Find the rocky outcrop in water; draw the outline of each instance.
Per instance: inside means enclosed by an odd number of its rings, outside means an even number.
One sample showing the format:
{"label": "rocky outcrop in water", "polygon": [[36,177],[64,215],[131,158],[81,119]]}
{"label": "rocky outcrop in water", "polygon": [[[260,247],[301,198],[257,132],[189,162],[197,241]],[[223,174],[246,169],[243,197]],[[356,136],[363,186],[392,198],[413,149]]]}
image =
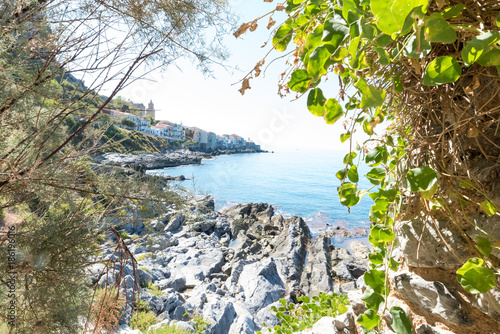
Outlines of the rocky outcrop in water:
{"label": "rocky outcrop in water", "polygon": [[208,152],[185,150],[178,150],[171,152],[154,154],[150,153],[131,154],[108,153],[103,155],[95,156],[94,159],[101,164],[112,166],[118,166],[124,168],[131,168],[137,171],[143,172],[147,170],[159,169],[172,167],[176,167],[184,165],[201,164],[203,159],[210,159],[216,156],[224,154],[234,154],[253,153],[268,152],[266,151],[259,151],[248,149],[244,149],[240,150],[229,150]]}
{"label": "rocky outcrop in water", "polygon": [[141,171],[171,167],[177,167],[182,165],[201,164],[202,158],[209,158],[213,157],[209,153],[193,152],[186,150],[179,150],[177,151],[160,154],[150,154],[144,153],[136,155],[127,154],[110,153],[100,156],[94,158],[102,164],[114,166],[126,167]]}
{"label": "rocky outcrop in water", "polygon": [[[182,209],[171,206],[167,213],[153,221],[126,227],[131,239],[127,241],[128,247],[138,261],[140,282],[142,287],[140,296],[164,323],[175,322],[189,330],[193,325],[185,314],[199,314],[210,322],[208,333],[252,333],[261,329],[264,321],[268,326],[280,323],[270,308],[277,305],[281,297],[297,303],[296,296],[316,294],[320,291],[328,293],[354,290],[357,286],[356,280],[366,269],[366,254],[360,258],[332,245],[329,238],[313,239],[306,223],[299,217],[285,218],[275,214],[272,206],[266,203],[237,205],[220,212],[213,211],[213,198],[208,196],[192,202],[192,206]],[[127,266],[123,271],[128,285],[122,292],[133,300],[133,275],[131,266]],[[149,282],[161,289],[161,295],[155,296],[146,287]],[[95,265],[90,277],[96,282],[101,265]],[[122,328],[126,328],[132,312],[128,312],[121,320]],[[103,254],[103,258],[110,257],[113,251],[109,250]],[[97,284],[105,284],[102,278]]]}

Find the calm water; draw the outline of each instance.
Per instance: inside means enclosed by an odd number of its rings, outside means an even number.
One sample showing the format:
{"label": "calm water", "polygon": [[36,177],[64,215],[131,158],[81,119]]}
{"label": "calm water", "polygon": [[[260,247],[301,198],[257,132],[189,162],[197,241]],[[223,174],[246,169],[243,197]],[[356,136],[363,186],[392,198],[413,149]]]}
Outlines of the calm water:
{"label": "calm water", "polygon": [[[278,212],[286,216],[297,215],[306,219],[314,232],[324,228],[329,224],[329,229],[339,225],[343,227],[367,227],[371,224],[366,220],[372,201],[367,195],[357,206],[352,208],[350,213],[339,202],[336,188],[339,184],[339,180],[334,175],[340,169],[345,167],[341,161],[346,152],[315,152],[298,150],[291,152],[283,152],[252,154],[226,155],[217,157],[211,160],[203,160],[203,165],[191,165],[165,169],[150,172],[174,176],[182,175],[193,180],[181,182],[182,186],[190,190],[194,189],[200,193],[209,193],[213,195],[216,201],[216,210],[238,203],[263,202],[272,204],[277,207]],[[360,170],[361,186],[368,187],[369,183],[361,177],[366,171]]]}

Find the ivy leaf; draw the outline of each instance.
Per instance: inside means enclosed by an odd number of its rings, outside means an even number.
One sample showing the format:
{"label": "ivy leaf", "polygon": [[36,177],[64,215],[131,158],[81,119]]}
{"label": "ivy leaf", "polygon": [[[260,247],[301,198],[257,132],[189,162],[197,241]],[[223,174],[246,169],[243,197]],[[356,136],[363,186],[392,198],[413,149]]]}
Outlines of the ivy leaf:
{"label": "ivy leaf", "polygon": [[314,32],[309,33],[306,38],[305,47],[308,51],[312,51],[314,49],[318,46],[322,45],[322,39],[324,32],[324,27],[323,25],[319,25],[312,31]]}
{"label": "ivy leaf", "polygon": [[467,43],[467,45],[462,49],[461,54],[463,61],[469,66],[473,64],[477,60],[484,54],[491,50],[491,46],[497,43],[500,39],[500,31],[491,31],[475,37]]}
{"label": "ivy leaf", "polygon": [[296,70],[292,73],[291,78],[287,85],[291,90],[301,93],[305,93],[309,87],[311,83],[311,79],[305,69],[300,69]]}
{"label": "ivy leaf", "polygon": [[478,294],[487,292],[496,286],[495,276],[492,271],[484,266],[484,260],[477,258],[470,258],[457,272],[457,279],[464,289],[469,292],[473,294]]}
{"label": "ivy leaf", "polygon": [[357,153],[353,152],[351,152],[346,154],[343,160],[343,163],[347,165],[347,164],[352,165],[353,165],[353,160],[357,157]]}
{"label": "ivy leaf", "polygon": [[391,8],[395,0],[370,0],[370,6],[372,11],[374,15],[377,19],[376,24],[379,29],[383,32],[388,35],[392,35],[394,33],[398,32],[400,29],[392,13]]}
{"label": "ivy leaf", "polygon": [[339,118],[343,116],[343,111],[341,106],[337,100],[332,98],[331,98],[326,101],[325,105],[325,109],[324,118],[327,124],[334,124]]}
{"label": "ivy leaf", "polygon": [[451,56],[444,56],[435,59],[427,66],[423,80],[423,84],[429,86],[434,86],[453,82],[457,81],[462,73],[461,66],[455,58]]}
{"label": "ivy leaf", "polygon": [[382,198],[386,199],[390,202],[392,202],[395,200],[397,192],[396,189],[392,189],[386,190],[379,189],[379,191],[377,192],[370,193],[370,195],[369,195],[374,201],[377,199],[382,199]]}
{"label": "ivy leaf", "polygon": [[437,182],[438,174],[434,170],[427,166],[423,166],[418,168],[412,169],[407,173],[407,187],[413,192],[421,192],[423,197],[430,200],[434,194],[437,189]]}
{"label": "ivy leaf", "polygon": [[374,184],[375,185],[379,185],[381,182],[386,176],[385,169],[380,167],[375,167],[377,168],[372,168],[366,175],[366,176],[370,183]]}
{"label": "ivy leaf", "polygon": [[395,235],[391,227],[382,224],[378,224],[374,226],[373,226],[370,234],[369,239],[373,240],[377,243],[386,242],[390,242],[394,240],[395,236]]}
{"label": "ivy leaf", "polygon": [[477,63],[481,65],[482,66],[496,66],[500,65],[500,49],[496,48],[492,48],[491,50],[485,53],[480,57],[477,59]]}
{"label": "ivy leaf", "polygon": [[345,168],[340,170],[336,173],[336,177],[340,180],[344,180],[346,174],[346,170]]}
{"label": "ivy leaf", "polygon": [[490,217],[491,217],[497,212],[496,208],[494,204],[487,200],[486,200],[480,203],[480,205],[481,209]]}
{"label": "ivy leaf", "polygon": [[374,269],[373,269],[366,271],[364,274],[364,282],[376,292],[380,294],[383,294],[385,285],[385,272],[383,271],[378,270]]}
{"label": "ivy leaf", "polygon": [[394,42],[390,35],[383,34],[375,40],[374,44],[379,47],[385,47]]}
{"label": "ivy leaf", "polygon": [[497,26],[500,27],[500,12],[497,17],[496,22]]}
{"label": "ivy leaf", "polygon": [[485,258],[488,258],[492,251],[492,247],[490,241],[486,238],[482,237],[478,237],[476,248]]}
{"label": "ivy leaf", "polygon": [[426,38],[429,42],[442,42],[448,44],[455,42],[457,38],[457,35],[455,31],[447,21],[442,17],[440,13],[433,13],[429,16],[426,16],[424,20],[425,25],[424,30]]}
{"label": "ivy leaf", "polygon": [[389,266],[391,270],[396,271],[397,271],[400,264],[400,263],[395,260],[391,256]]}
{"label": "ivy leaf", "polygon": [[276,50],[279,51],[285,51],[292,38],[293,31],[293,27],[289,24],[283,24],[276,32],[272,40],[273,45]]}
{"label": "ivy leaf", "polygon": [[340,201],[344,206],[350,207],[355,205],[359,203],[360,199],[360,194],[357,190],[357,188],[355,184],[351,183],[344,183],[343,185],[337,188]]}
{"label": "ivy leaf", "polygon": [[359,180],[359,176],[357,171],[357,167],[358,166],[354,165],[349,169],[348,173],[348,177],[351,182],[357,183]]}
{"label": "ivy leaf", "polygon": [[366,155],[365,159],[365,163],[372,167],[375,167],[379,165],[383,162],[386,162],[388,157],[388,153],[385,146],[377,146]]}
{"label": "ivy leaf", "polygon": [[390,64],[391,62],[389,55],[385,49],[380,47],[374,47],[376,48],[372,48],[378,53],[379,58],[379,62],[380,64],[385,66]]}
{"label": "ivy leaf", "polygon": [[350,139],[351,135],[350,131],[346,132],[348,133],[342,134],[340,135],[340,139],[341,143],[343,143]]}
{"label": "ivy leaf", "polygon": [[323,35],[321,40],[326,44],[327,43],[333,47],[333,54],[338,47],[344,39],[349,32],[348,28],[345,21],[339,15],[335,15],[325,21],[324,26]]}
{"label": "ivy leaf", "polygon": [[408,16],[413,10],[413,9],[418,7],[422,7],[422,12],[425,13],[427,9],[429,0],[395,0],[391,7],[391,11],[396,23],[399,28],[398,32],[404,30],[405,22]]}
{"label": "ivy leaf", "polygon": [[361,297],[361,301],[362,299],[365,303],[368,309],[372,309],[376,311],[378,311],[380,306],[384,301],[385,300],[383,296],[381,294],[377,293],[372,289],[368,287]]}
{"label": "ivy leaf", "polygon": [[343,2],[342,11],[342,15],[346,21],[349,15],[349,11],[351,11],[354,13],[356,13],[358,11],[357,6],[355,1],[351,0],[344,0]]}
{"label": "ivy leaf", "polygon": [[355,85],[362,93],[362,97],[360,105],[360,108],[376,107],[381,106],[384,102],[386,91],[383,89],[377,88],[371,85],[368,85],[362,76]]}
{"label": "ivy leaf", "polygon": [[380,318],[374,310],[370,309],[365,312],[365,313],[358,316],[357,320],[358,324],[359,324],[367,330],[369,330],[373,328],[379,324]]}
{"label": "ivy leaf", "polygon": [[447,8],[441,13],[444,19],[445,18],[454,18],[460,16],[462,11],[466,8],[464,5],[460,4],[459,5],[455,5],[451,7]]}
{"label": "ivy leaf", "polygon": [[307,64],[307,72],[312,79],[313,82],[316,82],[322,76],[326,74],[329,66],[334,63],[329,59],[333,52],[330,52],[328,46],[322,45],[315,48],[310,55]]}
{"label": "ivy leaf", "polygon": [[373,204],[371,209],[374,211],[379,211],[384,213],[385,214],[387,212],[389,203],[387,200],[388,199],[381,198],[379,198],[375,200],[375,204],[374,205]]}
{"label": "ivy leaf", "polygon": [[392,308],[391,306],[390,312],[392,316],[391,322],[391,326],[394,331],[399,334],[412,334],[412,323],[408,316],[402,308],[397,306],[393,306]]}
{"label": "ivy leaf", "polygon": [[326,100],[321,89],[319,88],[315,88],[310,91],[308,96],[307,103],[308,110],[314,115],[317,116],[323,116],[324,112],[324,107]]}
{"label": "ivy leaf", "polygon": [[403,30],[405,22],[408,16],[413,10],[414,8],[421,7],[424,14],[427,10],[428,4],[428,0],[371,0],[370,3],[371,9],[374,15],[377,19],[376,26],[383,32],[388,35],[391,35],[399,32]]}
{"label": "ivy leaf", "polygon": [[[369,252],[368,257],[371,263],[375,265],[379,265],[383,263],[383,256],[382,254],[377,252],[378,253],[370,253]],[[369,306],[368,308],[370,308]]]}

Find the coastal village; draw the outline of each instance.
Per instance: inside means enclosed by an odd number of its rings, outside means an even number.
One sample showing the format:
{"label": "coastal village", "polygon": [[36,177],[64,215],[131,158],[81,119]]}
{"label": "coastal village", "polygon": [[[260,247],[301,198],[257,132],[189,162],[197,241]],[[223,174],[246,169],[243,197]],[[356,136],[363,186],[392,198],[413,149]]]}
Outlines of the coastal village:
{"label": "coastal village", "polygon": [[115,124],[120,127],[129,130],[139,131],[146,135],[158,137],[164,139],[173,144],[182,144],[189,149],[211,152],[219,150],[250,150],[261,151],[260,145],[255,144],[251,139],[246,140],[241,136],[234,134],[217,135],[213,132],[204,130],[197,127],[189,127],[166,120],[157,120],[155,116],[157,111],[152,100],[146,106],[142,103],[135,103],[131,101],[124,102],[121,110],[109,109],[103,109],[103,113],[109,115]]}

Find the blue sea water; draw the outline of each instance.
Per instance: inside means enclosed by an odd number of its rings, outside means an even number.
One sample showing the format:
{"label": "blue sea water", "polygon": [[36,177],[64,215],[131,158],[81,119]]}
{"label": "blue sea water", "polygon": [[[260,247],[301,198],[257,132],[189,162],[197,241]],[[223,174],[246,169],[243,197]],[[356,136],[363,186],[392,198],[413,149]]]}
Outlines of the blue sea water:
{"label": "blue sea water", "polygon": [[[191,165],[164,169],[149,172],[173,176],[183,175],[192,179],[181,183],[184,188],[204,194],[212,194],[215,198],[217,210],[237,203],[262,202],[269,203],[275,206],[278,212],[286,216],[296,215],[305,218],[314,234],[320,230],[334,228],[338,226],[352,228],[369,227],[368,214],[372,200],[366,195],[359,204],[349,210],[340,204],[337,193],[338,180],[334,174],[346,166],[341,162],[346,152],[305,151],[297,150],[289,152],[261,153],[250,154],[222,155],[209,160],[204,159],[202,165]],[[370,187],[369,183],[361,176],[367,173],[361,168],[360,173],[360,187]]]}

